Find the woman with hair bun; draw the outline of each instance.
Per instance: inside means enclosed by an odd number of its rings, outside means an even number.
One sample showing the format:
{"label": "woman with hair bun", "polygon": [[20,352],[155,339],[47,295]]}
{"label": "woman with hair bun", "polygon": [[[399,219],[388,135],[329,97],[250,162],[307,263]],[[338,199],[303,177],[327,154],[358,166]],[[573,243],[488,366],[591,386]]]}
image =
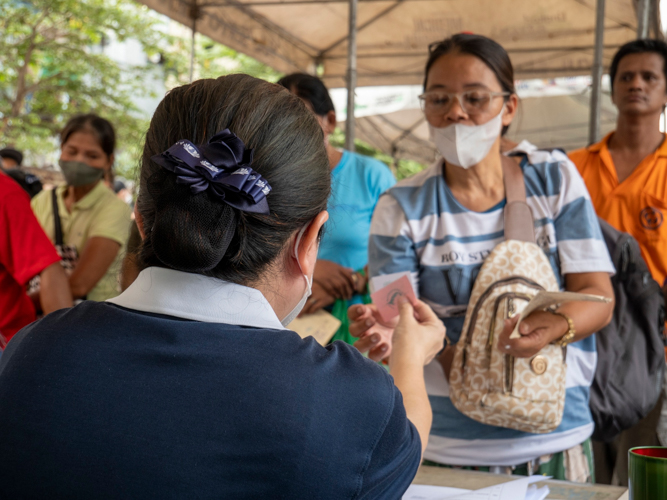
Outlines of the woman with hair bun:
{"label": "woman with hair bun", "polygon": [[442,345],[445,328],[425,303],[403,304],[390,360],[393,376],[342,341],[325,348],[284,328],[300,311],[309,295],[330,188],[330,171],[320,126],[301,100],[281,87],[244,75],[231,75],[212,80],[202,80],[172,90],[158,106],[146,136],[135,215],[142,238],[139,276],[120,296],[102,303],[87,301],[67,311],[54,313],[18,333],[0,360],[0,426],[11,431],[0,434],[0,491],[10,498],[140,498],[400,499],[418,469],[432,417],[422,371]]}

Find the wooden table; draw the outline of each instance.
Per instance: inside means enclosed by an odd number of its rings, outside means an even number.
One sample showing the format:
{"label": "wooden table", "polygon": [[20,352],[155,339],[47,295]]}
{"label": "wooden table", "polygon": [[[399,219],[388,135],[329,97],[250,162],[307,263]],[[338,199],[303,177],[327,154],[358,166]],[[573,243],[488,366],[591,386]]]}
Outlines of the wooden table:
{"label": "wooden table", "polygon": [[[483,488],[510,481],[519,478],[519,476],[507,476],[495,474],[429,466],[421,466],[413,482],[415,484],[442,486],[474,490]],[[554,480],[547,480],[536,484],[540,486],[547,484],[551,490],[548,499],[577,500],[628,500],[627,489],[623,487],[600,485],[580,484]]]}

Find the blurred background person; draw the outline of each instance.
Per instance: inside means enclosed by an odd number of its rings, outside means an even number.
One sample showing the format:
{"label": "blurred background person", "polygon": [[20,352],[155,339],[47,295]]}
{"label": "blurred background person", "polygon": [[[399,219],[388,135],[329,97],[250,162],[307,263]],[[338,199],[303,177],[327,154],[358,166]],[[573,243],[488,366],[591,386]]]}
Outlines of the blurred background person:
{"label": "blurred background person", "polygon": [[[20,329],[34,321],[38,311],[47,314],[61,308],[71,307],[72,301],[68,283],[57,252],[40,226],[31,209],[28,195],[21,189],[17,183],[0,170],[0,353],[7,343]],[[26,286],[29,280],[38,275],[41,277],[42,288],[34,303],[26,293]]]}
{"label": "blurred background person", "polygon": [[[65,126],[61,133],[61,151],[59,163],[67,184],[50,191],[43,191],[32,200],[32,206],[38,220],[53,243],[66,248],[64,258],[68,261],[71,272],[69,280],[73,298],[101,301],[114,297],[120,292],[119,277],[122,254],[129,235],[131,209],[122,201],[102,182],[103,177],[110,177],[114,160],[115,134],[112,125],[106,120],[92,113],[72,118]],[[59,224],[63,242],[57,241]]]}
{"label": "blurred background person", "polygon": [[0,150],[0,158],[5,169],[12,169],[21,167],[23,159],[23,153],[20,151],[13,148],[4,148]]}
{"label": "blurred background person", "polygon": [[343,324],[331,341],[340,340],[353,343],[355,339],[349,335],[347,324],[347,308],[350,304],[371,301],[367,296],[367,275],[364,268],[368,262],[368,242],[372,214],[381,194],[396,183],[390,168],[376,159],[349,151],[337,149],[328,141],[336,126],[336,112],[327,88],[318,77],[301,73],[295,73],[282,78],[277,82],[302,99],[308,108],[315,116],[323,131],[332,177],[332,190],[329,206],[330,219],[325,225],[325,230],[320,247],[314,277],[313,292],[306,304],[303,314],[313,313],[325,307],[329,308],[338,300],[332,311]]}
{"label": "blurred background person", "polygon": [[133,206],[133,198],[132,193],[125,180],[124,179],[116,178],[113,184],[113,190],[117,197],[126,203],[132,208]]}
{"label": "blurred background person", "polygon": [[39,178],[34,175],[17,168],[13,168],[11,169],[5,170],[5,174],[16,182],[22,188],[26,191],[31,199],[41,192],[43,188],[43,186]]}

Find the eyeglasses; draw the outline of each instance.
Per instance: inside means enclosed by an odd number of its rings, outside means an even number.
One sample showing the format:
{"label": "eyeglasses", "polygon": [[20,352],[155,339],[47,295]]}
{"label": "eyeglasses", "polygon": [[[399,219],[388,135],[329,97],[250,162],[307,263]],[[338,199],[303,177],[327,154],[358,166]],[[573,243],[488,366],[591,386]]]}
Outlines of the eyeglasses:
{"label": "eyeglasses", "polygon": [[451,93],[436,90],[430,91],[418,96],[421,102],[424,113],[428,116],[442,115],[450,111],[455,99],[458,100],[461,109],[467,114],[471,116],[482,114],[489,110],[492,99],[499,97],[506,97],[512,94],[509,92],[494,92],[483,90],[473,90],[457,93]]}

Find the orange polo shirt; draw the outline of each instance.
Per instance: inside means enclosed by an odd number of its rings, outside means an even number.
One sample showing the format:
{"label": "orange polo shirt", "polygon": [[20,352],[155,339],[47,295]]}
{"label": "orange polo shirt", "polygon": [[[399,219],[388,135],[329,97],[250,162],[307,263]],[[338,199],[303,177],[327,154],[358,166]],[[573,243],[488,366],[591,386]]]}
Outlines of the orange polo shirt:
{"label": "orange polo shirt", "polygon": [[599,143],[571,152],[569,156],[580,172],[590,193],[593,205],[598,215],[619,230],[630,234],[638,241],[644,258],[654,279],[662,286],[667,274],[667,224],[665,220],[667,216],[667,140],[654,153],[646,157],[622,183],[618,182],[617,174],[608,147],[611,132]]}

